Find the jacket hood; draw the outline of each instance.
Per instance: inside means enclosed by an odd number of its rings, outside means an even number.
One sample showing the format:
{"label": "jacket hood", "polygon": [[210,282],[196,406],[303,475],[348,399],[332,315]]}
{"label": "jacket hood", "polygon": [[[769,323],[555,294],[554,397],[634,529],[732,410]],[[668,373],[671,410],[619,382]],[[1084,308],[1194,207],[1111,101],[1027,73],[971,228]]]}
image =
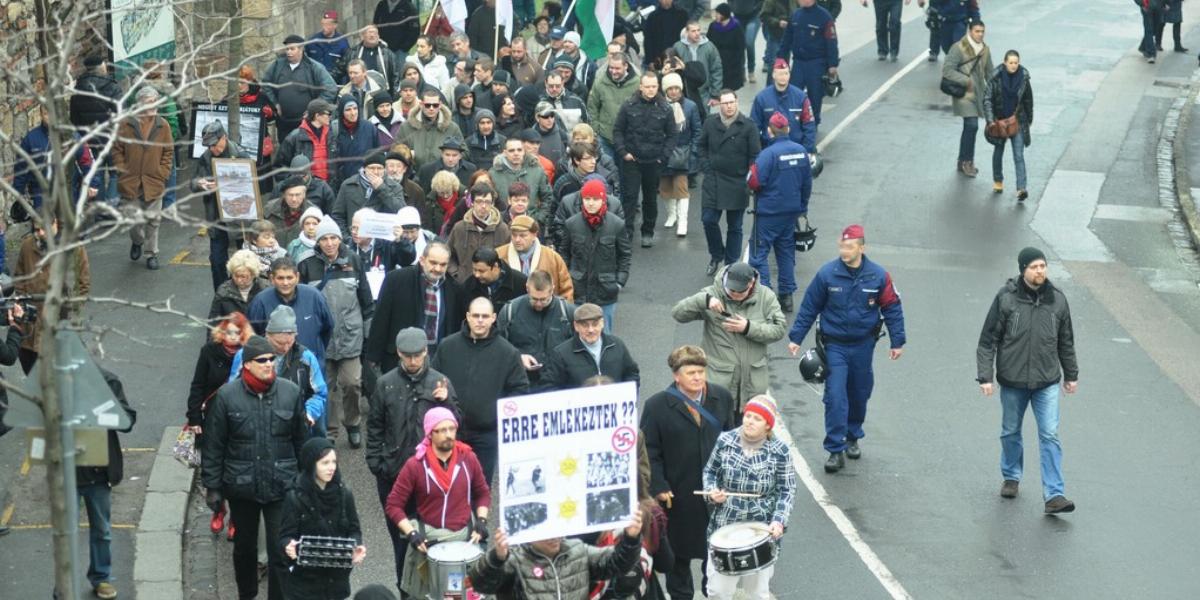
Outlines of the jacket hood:
{"label": "jacket hood", "polygon": [[[1022,284],[1022,280],[1020,275],[1009,279],[1005,282],[1005,292],[1016,295],[1019,301],[1029,301],[1028,296],[1024,294],[1025,288]],[[1037,291],[1040,301],[1046,303],[1053,303],[1056,289],[1048,277],[1045,282]]]}
{"label": "jacket hood", "polygon": [[461,98],[469,93],[473,95],[473,93],[470,87],[464,84],[458,84],[454,90],[454,100],[455,108],[457,109]]}
{"label": "jacket hood", "polygon": [[[338,120],[340,120],[344,114],[345,107],[350,102],[354,102],[357,106],[358,102],[353,96],[347,95],[343,95],[338,98],[337,103],[337,110]],[[363,107],[359,106],[360,116],[363,111]]]}
{"label": "jacket hood", "polygon": [[701,30],[700,39],[696,44],[691,44],[687,38],[687,32],[686,27],[680,32],[680,41],[686,46],[690,46],[698,48],[710,42],[709,41],[705,33]]}

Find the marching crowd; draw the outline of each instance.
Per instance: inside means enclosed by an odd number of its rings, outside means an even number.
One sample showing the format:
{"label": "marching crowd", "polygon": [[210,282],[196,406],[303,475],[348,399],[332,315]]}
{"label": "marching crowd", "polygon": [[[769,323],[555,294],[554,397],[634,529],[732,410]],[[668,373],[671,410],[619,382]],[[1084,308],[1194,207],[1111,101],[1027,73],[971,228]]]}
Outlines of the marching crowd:
{"label": "marching crowd", "polygon": [[[702,591],[728,600],[739,582],[757,598],[767,598],[771,568],[730,575],[710,561],[710,535],[721,527],[751,520],[776,540],[786,528],[797,484],[787,446],[772,433],[780,413],[768,393],[767,346],[788,336],[793,356],[813,329],[819,353],[805,355],[825,384],[827,473],[862,455],[859,445],[872,384],[872,352],[886,325],[894,360],[906,344],[900,299],[888,271],[865,257],[865,230],[852,224],[838,237],[839,257],[822,266],[795,310],[797,220],[809,211],[823,98],[838,82],[837,0],[739,0],[714,6],[706,33],[700,24],[707,8],[698,0],[660,0],[637,30],[620,17],[603,56],[590,56],[554,1],[535,16],[531,0],[516,2],[516,36],[497,38],[493,0],[474,7],[464,32],[454,31],[439,6],[424,33],[410,0],[379,0],[371,24],[352,36],[338,31],[338,13],[328,10],[313,36],[290,35],[260,77],[250,64],[238,70],[242,104],[260,108],[266,132],[256,151],[233,140],[218,120],[198,132],[203,151],[184,186],[203,200],[211,253],[211,335],[199,352],[186,409],[188,429],[196,434],[212,530],[230,537],[239,598],[253,598],[265,573],[270,598],[348,598],[349,570],[302,564],[297,543],[304,535],[350,538],[355,565],[367,556],[354,496],[338,473],[338,459],[361,452],[373,476],[392,544],[396,586],[403,597],[423,597],[437,587],[425,556],[431,545],[448,541],[493,542],[469,571],[475,591],[541,597],[693,597],[692,560],[704,560]],[[712,284],[672,307],[675,321],[703,323],[703,344],[676,348],[667,361],[675,383],[645,399],[640,426],[638,506],[626,528],[581,540],[556,538],[509,549],[504,523],[488,523],[497,458],[496,399],[609,382],[640,382],[640,364],[613,329],[620,296],[630,277],[635,227],[642,248],[653,246],[662,227],[687,236],[691,196],[698,188]],[[1014,497],[1020,476],[1020,418],[1029,402],[1051,438],[1050,396],[1062,370],[1071,387],[1076,378],[1066,300],[1044,280],[1045,257],[1028,248],[1019,259],[1022,273],[999,294],[980,342],[980,385],[989,395],[995,378],[1006,398],[1004,496]],[[1012,141],[1019,199],[1027,197],[1023,157],[1033,110],[1029,78],[1014,50],[994,68],[975,0],[931,0],[930,61],[946,52],[943,86],[964,122],[958,170],[972,178],[979,117],[994,145],[994,190],[1001,193],[1003,147]],[[113,145],[114,181],[92,182],[90,194],[153,217],[131,231],[130,258],[158,269],[157,228],[180,163],[173,151],[180,108],[163,109],[163,93],[149,85],[135,95],[143,109]],[[257,187],[268,200],[254,223],[225,218],[213,159],[249,159],[259,165]],[[81,128],[113,114],[102,102],[112,95],[103,61],[88,57],[71,117]],[[878,0],[878,59],[897,60],[900,0]],[[1069,511],[1060,478],[1046,483],[1047,512]],[[741,262],[744,214],[755,214],[747,262]],[[34,235],[17,264],[28,265],[39,248]],[[1043,472],[1057,472],[1057,455],[1043,449]],[[355,597],[384,598],[390,592],[376,584]],[[1017,365],[1013,352],[1037,361],[1036,373]],[[749,116],[739,111],[739,96],[754,93]],[[766,75],[762,91],[744,89],[757,82],[757,59]],[[1056,336],[1061,355],[1046,351],[1045,335]],[[768,254],[773,249],[779,273],[772,284]],[[94,583],[99,597],[116,597],[115,589]],[[754,51],[759,30],[767,41],[763,57]],[[665,593],[653,573],[666,573]]]}

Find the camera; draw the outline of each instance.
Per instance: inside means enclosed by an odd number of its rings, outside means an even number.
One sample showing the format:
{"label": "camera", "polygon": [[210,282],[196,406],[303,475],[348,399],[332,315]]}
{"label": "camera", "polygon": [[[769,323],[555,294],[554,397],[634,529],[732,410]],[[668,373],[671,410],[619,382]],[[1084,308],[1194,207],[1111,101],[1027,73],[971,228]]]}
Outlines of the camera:
{"label": "camera", "polygon": [[[6,274],[0,274],[0,318],[4,319],[3,326],[22,325],[36,322],[38,317],[38,307],[30,303],[26,298],[18,297],[15,293],[11,277]],[[22,316],[13,322],[8,321],[8,312],[16,307],[20,306],[23,310]]]}

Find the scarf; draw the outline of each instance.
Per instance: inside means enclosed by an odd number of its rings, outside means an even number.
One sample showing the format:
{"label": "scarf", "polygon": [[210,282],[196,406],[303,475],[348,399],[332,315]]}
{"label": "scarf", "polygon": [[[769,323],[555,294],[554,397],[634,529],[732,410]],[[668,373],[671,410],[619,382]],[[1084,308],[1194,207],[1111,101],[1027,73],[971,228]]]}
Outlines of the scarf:
{"label": "scarf", "polygon": [[683,96],[679,101],[675,101],[669,102],[673,112],[675,124],[676,124],[681,132],[686,123],[686,117],[682,105]]}
{"label": "scarf", "polygon": [[966,40],[970,46],[974,51],[975,55],[978,56],[982,53],[984,46],[983,42],[976,43],[968,33]]}
{"label": "scarf", "polygon": [[353,135],[356,131],[359,121],[349,122],[342,116],[341,121],[343,127],[349,134]]}
{"label": "scarf", "polygon": [[253,375],[249,368],[248,364],[244,363],[242,367],[242,377],[248,388],[255,394],[262,394],[269,390],[275,379],[275,375],[274,371],[265,379],[259,379]]}
{"label": "scarf", "polygon": [[393,106],[393,109],[387,118],[383,117],[376,111],[375,118],[378,123],[382,125],[386,128],[390,128],[391,125],[396,116],[396,111]]}
{"label": "scarf", "polygon": [[1006,118],[1014,114],[1019,98],[1019,94],[1023,78],[1020,69],[1015,73],[1009,73],[1007,69],[1002,67],[1000,76],[1001,90],[1001,105],[1000,110],[995,116],[998,118]]}
{"label": "scarf", "polygon": [[447,198],[437,195],[436,199],[439,206],[443,212],[443,217],[442,230],[444,231],[446,226],[450,221],[455,210],[458,200],[458,193],[454,192]]}
{"label": "scarf", "polygon": [[737,120],[738,114],[736,113],[732,116],[730,118],[726,119],[722,114],[718,113],[721,123],[727,128],[733,124]]}
{"label": "scarf", "polygon": [[603,222],[607,211],[607,202],[605,201],[601,203],[599,210],[595,214],[591,214],[581,208],[581,211],[587,224],[592,230],[596,230]]}
{"label": "scarf", "polygon": [[469,211],[469,216],[473,225],[481,231],[485,230],[488,226],[488,222],[485,220],[478,217],[474,210]]}
{"label": "scarf", "polygon": [[420,460],[425,461],[436,482],[442,490],[446,491],[450,489],[453,474],[459,459],[465,450],[470,449],[465,443],[456,440],[450,458],[445,467],[443,467],[435,452],[428,451],[431,447],[431,443],[427,435],[417,447],[415,456]]}
{"label": "scarf", "polygon": [[731,31],[737,28],[739,24],[739,22],[735,16],[731,16],[729,20],[724,24],[714,20],[711,25],[717,32],[726,32]]}
{"label": "scarf", "polygon": [[302,211],[290,212],[286,204],[283,204],[281,208],[283,209],[283,216],[285,227],[289,228],[295,225],[303,213]]}
{"label": "scarf", "polygon": [[302,229],[297,238],[304,247],[311,249],[315,248],[316,240],[309,237],[307,235]]}

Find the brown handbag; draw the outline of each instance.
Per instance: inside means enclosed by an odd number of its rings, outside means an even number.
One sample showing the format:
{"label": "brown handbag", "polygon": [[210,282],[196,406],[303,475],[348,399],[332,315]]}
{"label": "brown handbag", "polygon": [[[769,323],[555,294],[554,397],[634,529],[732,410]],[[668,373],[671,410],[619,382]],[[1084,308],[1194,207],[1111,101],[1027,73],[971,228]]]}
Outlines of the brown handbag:
{"label": "brown handbag", "polygon": [[998,120],[988,124],[985,129],[985,132],[988,137],[1007,139],[1014,137],[1018,132],[1020,127],[1015,114],[1015,113],[1006,118]]}

